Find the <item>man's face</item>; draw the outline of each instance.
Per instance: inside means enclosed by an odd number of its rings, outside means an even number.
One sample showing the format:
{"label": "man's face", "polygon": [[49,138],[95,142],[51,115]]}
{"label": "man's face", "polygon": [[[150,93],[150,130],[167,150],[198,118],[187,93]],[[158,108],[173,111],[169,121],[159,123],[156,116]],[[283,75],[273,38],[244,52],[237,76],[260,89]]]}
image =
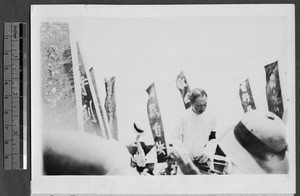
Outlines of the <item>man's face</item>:
{"label": "man's face", "polygon": [[198,97],[192,105],[193,111],[197,114],[201,114],[205,111],[207,104],[207,96],[203,95],[205,96],[202,96]]}

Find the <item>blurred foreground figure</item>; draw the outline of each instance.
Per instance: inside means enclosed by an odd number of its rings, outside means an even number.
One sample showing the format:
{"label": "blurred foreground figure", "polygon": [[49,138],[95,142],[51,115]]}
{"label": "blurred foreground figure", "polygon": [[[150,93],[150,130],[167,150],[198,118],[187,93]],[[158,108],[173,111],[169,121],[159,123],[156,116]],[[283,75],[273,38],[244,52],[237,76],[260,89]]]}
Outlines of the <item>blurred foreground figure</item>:
{"label": "blurred foreground figure", "polygon": [[[230,174],[287,174],[289,169],[287,145],[285,137],[285,125],[281,119],[271,112],[262,112],[254,110],[245,114],[239,123],[232,129],[228,131],[220,141],[220,146],[224,151],[228,158],[228,165],[225,173]],[[171,156],[177,161],[179,166],[184,174],[199,174],[199,170],[193,165],[187,153],[174,146]]]}
{"label": "blurred foreground figure", "polygon": [[47,175],[134,175],[138,173],[132,168],[130,166],[131,157],[126,147],[120,143],[114,140],[106,140],[91,134],[77,131],[69,131],[62,130],[58,131],[49,131],[43,133],[43,153],[44,173]]}
{"label": "blurred foreground figure", "polygon": [[284,174],[288,173],[289,166],[288,165],[288,155],[286,139],[286,131],[284,122],[276,115],[270,112],[262,112],[255,110],[245,114],[241,121],[236,125],[234,129],[227,132],[220,142],[220,145],[230,159],[232,164],[228,168],[228,173],[265,174],[265,173],[274,174]]}

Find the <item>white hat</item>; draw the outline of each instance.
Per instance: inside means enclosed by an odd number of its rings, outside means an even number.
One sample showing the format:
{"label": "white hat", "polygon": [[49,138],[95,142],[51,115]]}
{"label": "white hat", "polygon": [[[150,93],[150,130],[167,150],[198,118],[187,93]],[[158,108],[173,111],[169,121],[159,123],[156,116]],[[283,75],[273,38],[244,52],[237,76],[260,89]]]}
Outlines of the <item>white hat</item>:
{"label": "white hat", "polygon": [[[262,112],[257,110],[253,110],[246,113],[238,124],[234,128],[229,130],[220,141],[220,146],[231,161],[234,169],[228,172],[231,173],[248,173],[252,174],[275,173],[287,173],[288,167],[288,160],[286,152],[287,148],[287,145],[285,137],[285,125],[281,119],[271,112]],[[285,155],[283,159],[276,159],[268,160],[263,158],[264,152],[268,152],[281,154]],[[265,164],[272,169],[267,169],[261,166]]]}

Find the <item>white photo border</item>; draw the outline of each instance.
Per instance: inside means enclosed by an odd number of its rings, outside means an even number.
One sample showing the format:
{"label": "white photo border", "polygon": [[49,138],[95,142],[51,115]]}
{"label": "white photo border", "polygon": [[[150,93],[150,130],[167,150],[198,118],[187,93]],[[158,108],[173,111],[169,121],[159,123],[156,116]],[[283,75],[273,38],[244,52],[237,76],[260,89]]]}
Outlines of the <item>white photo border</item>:
{"label": "white photo border", "polygon": [[[32,194],[106,194],[111,193],[118,194],[122,193],[131,194],[139,194],[143,193],[152,194],[182,194],[186,193],[197,194],[236,194],[240,193],[247,194],[291,194],[295,193],[295,176],[296,172],[295,167],[295,136],[295,67],[295,9],[293,4],[285,4],[278,5],[274,4],[272,5],[154,5],[148,5],[144,6],[138,5],[49,5],[31,5],[31,102],[35,104],[31,108],[31,125],[32,129],[31,133],[32,179],[31,186]],[[41,148],[41,131],[42,127],[41,110],[38,106],[41,102],[41,91],[40,87],[41,81],[40,70],[40,37],[39,24],[43,21],[56,21],[67,22],[77,17],[96,17],[169,17],[232,16],[285,16],[287,20],[288,49],[287,54],[288,67],[291,74],[289,84],[292,96],[289,118],[288,126],[287,130],[294,130],[288,133],[290,148],[291,159],[290,173],[286,175],[227,175],[221,176],[217,175],[199,176],[120,176],[45,176],[41,175],[42,171]]]}

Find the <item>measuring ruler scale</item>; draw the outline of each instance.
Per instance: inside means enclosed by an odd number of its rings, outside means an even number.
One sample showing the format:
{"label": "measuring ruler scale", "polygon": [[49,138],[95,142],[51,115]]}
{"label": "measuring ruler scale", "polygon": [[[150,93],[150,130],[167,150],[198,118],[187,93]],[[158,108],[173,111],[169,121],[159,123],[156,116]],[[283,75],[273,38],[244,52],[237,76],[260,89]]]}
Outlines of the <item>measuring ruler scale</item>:
{"label": "measuring ruler scale", "polygon": [[25,23],[15,22],[4,22],[4,31],[3,76],[3,101],[4,107],[3,113],[4,147],[4,170],[18,170],[27,169],[27,83],[27,74],[28,70],[27,59],[27,35],[26,31],[27,27]]}

